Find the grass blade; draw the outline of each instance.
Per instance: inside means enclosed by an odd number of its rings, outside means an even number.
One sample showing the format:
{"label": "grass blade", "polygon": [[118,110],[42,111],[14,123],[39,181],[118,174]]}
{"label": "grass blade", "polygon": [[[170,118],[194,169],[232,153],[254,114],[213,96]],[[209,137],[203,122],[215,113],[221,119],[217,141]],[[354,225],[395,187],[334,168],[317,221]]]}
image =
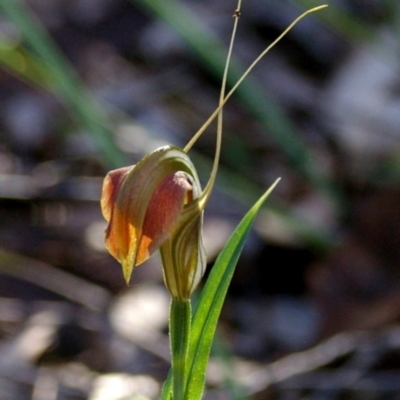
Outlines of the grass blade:
{"label": "grass blade", "polygon": [[[0,0],[0,8],[20,33],[24,41],[43,64],[43,68],[49,75],[49,80],[52,85],[52,90],[67,107],[71,115],[96,141],[99,149],[110,167],[117,167],[127,163],[123,154],[116,146],[111,131],[108,127],[100,108],[84,89],[75,71],[39,22],[22,0]],[[8,68],[13,67],[9,63]]]}

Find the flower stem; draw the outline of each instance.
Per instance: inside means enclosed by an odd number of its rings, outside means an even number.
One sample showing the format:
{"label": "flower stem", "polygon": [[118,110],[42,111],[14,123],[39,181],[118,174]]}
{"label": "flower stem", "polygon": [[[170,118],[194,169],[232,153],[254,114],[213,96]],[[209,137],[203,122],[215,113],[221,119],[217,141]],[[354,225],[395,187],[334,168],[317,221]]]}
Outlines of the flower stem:
{"label": "flower stem", "polygon": [[173,394],[172,398],[175,400],[185,400],[185,392],[187,368],[187,357],[190,340],[191,314],[191,305],[190,300],[185,300],[174,298],[172,298],[170,310],[170,343],[172,358],[173,382]]}

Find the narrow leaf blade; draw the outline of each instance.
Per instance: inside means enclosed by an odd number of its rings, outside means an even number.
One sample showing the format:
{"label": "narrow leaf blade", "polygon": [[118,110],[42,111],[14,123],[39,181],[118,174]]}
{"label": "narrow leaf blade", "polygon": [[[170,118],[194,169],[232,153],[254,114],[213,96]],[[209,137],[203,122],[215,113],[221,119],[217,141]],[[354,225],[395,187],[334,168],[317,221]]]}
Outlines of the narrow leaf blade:
{"label": "narrow leaf blade", "polygon": [[217,324],[225,297],[230,283],[239,257],[249,232],[256,216],[262,205],[279,181],[279,178],[255,204],[244,217],[235,230],[217,259],[201,294],[200,299],[195,311],[192,324],[191,339],[188,356],[189,358],[188,364],[189,368],[187,382],[187,400],[197,400],[201,399],[205,383],[205,373]]}

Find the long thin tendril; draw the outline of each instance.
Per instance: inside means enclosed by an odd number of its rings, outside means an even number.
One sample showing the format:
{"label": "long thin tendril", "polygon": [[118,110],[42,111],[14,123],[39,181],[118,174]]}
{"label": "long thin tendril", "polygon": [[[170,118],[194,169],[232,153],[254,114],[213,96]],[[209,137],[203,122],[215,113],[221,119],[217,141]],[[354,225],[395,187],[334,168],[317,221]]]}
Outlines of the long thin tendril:
{"label": "long thin tendril", "polygon": [[328,5],[323,5],[312,8],[306,11],[294,20],[268,47],[261,52],[259,56],[255,59],[239,79],[225,97],[225,90],[227,77],[234,39],[240,14],[241,0],[239,0],[237,8],[235,12],[235,20],[231,40],[224,72],[219,101],[219,105],[203,125],[193,136],[183,150],[188,152],[217,116],[218,118],[216,151],[210,178],[199,199],[200,208],[204,208],[208,199],[215,181],[219,161],[222,136],[222,119],[223,115],[222,111],[224,106],[236,90],[256,65],[293,27],[307,15],[328,7]]}
{"label": "long thin tendril", "polygon": [[222,81],[219,100],[219,110],[217,120],[217,126],[216,149],[211,173],[210,178],[201,196],[206,199],[207,199],[213,188],[215,181],[217,173],[219,162],[221,149],[223,126],[223,105],[225,94],[226,85],[228,73],[234,42],[239,19],[241,4],[241,0],[238,0],[238,2],[234,17],[235,18],[227,57]]}

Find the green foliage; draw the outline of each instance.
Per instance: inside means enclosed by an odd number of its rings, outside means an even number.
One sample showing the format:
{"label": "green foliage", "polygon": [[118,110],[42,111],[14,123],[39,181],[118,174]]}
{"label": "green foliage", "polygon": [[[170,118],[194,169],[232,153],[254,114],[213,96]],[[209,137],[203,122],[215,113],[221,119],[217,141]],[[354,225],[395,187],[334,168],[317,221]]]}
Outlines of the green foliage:
{"label": "green foliage", "polygon": [[[248,212],[236,228],[217,259],[201,293],[200,298],[194,313],[188,347],[188,357],[185,388],[186,386],[186,400],[197,400],[201,399],[205,383],[205,373],[218,321],[228,288],[230,283],[239,257],[244,245],[245,241],[258,212],[267,198],[280,180],[277,180],[259,200],[254,205]],[[163,399],[169,399],[171,395],[172,383],[171,385],[172,374],[164,385],[163,395]]]}

